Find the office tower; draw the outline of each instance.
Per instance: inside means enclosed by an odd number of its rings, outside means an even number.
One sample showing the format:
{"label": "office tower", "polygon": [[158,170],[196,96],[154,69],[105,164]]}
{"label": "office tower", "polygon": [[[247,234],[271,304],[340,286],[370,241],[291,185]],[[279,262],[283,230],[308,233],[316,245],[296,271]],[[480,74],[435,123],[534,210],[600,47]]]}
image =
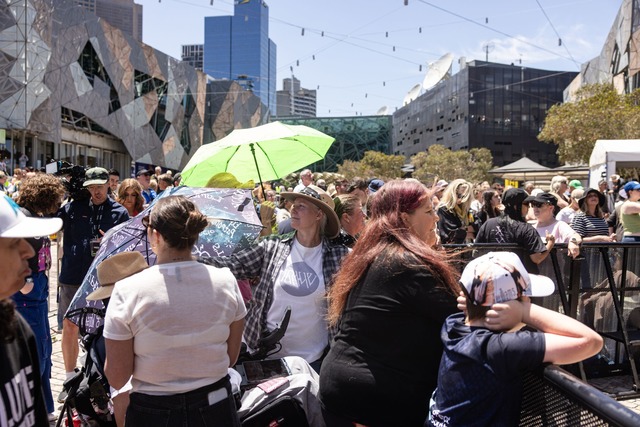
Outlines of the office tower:
{"label": "office tower", "polygon": [[316,101],[317,99],[316,90],[301,88],[300,82],[297,78],[293,77],[293,83],[291,78],[287,78],[283,79],[283,90],[277,91],[277,117],[316,117]]}
{"label": "office tower", "polygon": [[195,44],[193,45],[182,45],[182,52],[181,57],[182,61],[187,63],[198,70],[203,71],[203,53],[204,45],[200,44]]}
{"label": "office tower", "polygon": [[204,67],[204,72],[214,78],[236,80],[245,88],[253,91],[269,109],[273,115],[276,111],[276,44],[268,37],[269,21],[269,9],[265,2],[258,0],[242,0],[235,3],[233,16],[205,17]]}

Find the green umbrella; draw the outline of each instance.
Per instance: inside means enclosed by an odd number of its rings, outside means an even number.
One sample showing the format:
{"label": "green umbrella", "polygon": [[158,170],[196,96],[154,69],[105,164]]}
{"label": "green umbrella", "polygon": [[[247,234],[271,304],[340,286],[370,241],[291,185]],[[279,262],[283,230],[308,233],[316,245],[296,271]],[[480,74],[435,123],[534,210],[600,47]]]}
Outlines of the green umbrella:
{"label": "green umbrella", "polygon": [[198,149],[182,171],[182,183],[189,186],[198,187],[205,186],[210,178],[219,172],[230,172],[240,181],[253,180],[257,182],[276,180],[317,161],[322,160],[335,139],[315,129],[301,125],[288,125],[277,121],[253,128],[235,130],[220,140],[204,145]]}

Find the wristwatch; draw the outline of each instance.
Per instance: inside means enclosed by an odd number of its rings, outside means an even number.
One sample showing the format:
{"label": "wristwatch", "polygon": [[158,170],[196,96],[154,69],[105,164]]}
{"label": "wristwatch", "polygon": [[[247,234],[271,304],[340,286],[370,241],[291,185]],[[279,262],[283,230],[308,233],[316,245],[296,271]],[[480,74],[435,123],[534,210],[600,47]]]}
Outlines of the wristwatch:
{"label": "wristwatch", "polygon": [[579,241],[574,237],[575,238],[571,238],[570,243],[573,243],[579,245],[581,244],[581,241]]}

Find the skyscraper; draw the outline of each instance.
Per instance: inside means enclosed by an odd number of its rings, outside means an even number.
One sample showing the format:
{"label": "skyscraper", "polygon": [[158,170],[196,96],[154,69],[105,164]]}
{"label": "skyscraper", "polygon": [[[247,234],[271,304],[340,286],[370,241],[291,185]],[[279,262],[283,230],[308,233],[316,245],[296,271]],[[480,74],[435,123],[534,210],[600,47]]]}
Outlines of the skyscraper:
{"label": "skyscraper", "polygon": [[193,45],[182,45],[182,51],[181,58],[182,60],[198,70],[203,71],[203,44],[195,44]]}
{"label": "skyscraper", "polygon": [[269,21],[269,12],[267,4],[260,0],[242,0],[235,3],[233,16],[205,17],[204,72],[217,79],[242,80],[242,86],[251,89],[262,101],[268,107],[272,114],[276,114],[276,44],[268,37]]}
{"label": "skyscraper", "polygon": [[277,91],[277,108],[276,115],[278,118],[283,117],[316,117],[316,101],[317,97],[316,90],[301,88],[300,82],[296,77],[283,79],[283,90]]}

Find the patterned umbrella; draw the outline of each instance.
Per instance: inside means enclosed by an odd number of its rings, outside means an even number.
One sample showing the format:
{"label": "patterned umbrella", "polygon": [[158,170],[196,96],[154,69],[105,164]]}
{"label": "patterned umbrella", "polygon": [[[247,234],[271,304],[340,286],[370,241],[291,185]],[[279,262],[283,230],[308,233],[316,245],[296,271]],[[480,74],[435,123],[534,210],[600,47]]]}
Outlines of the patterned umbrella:
{"label": "patterned umbrella", "polygon": [[[163,193],[160,198],[170,195],[181,195],[192,201],[209,220],[211,224],[202,232],[192,251],[194,256],[227,256],[253,243],[262,229],[261,222],[254,208],[250,191],[243,189],[226,189],[194,188],[182,186]],[[149,265],[156,264],[156,256],[151,250],[145,227],[141,220],[154,208],[155,200],[152,204],[135,217],[111,229],[103,238],[99,249],[86,275],[67,312],[66,317],[86,331],[91,333],[103,323],[103,301],[87,301],[85,297],[98,288],[97,266],[104,260],[115,254],[126,251],[138,251],[144,255]]]}

